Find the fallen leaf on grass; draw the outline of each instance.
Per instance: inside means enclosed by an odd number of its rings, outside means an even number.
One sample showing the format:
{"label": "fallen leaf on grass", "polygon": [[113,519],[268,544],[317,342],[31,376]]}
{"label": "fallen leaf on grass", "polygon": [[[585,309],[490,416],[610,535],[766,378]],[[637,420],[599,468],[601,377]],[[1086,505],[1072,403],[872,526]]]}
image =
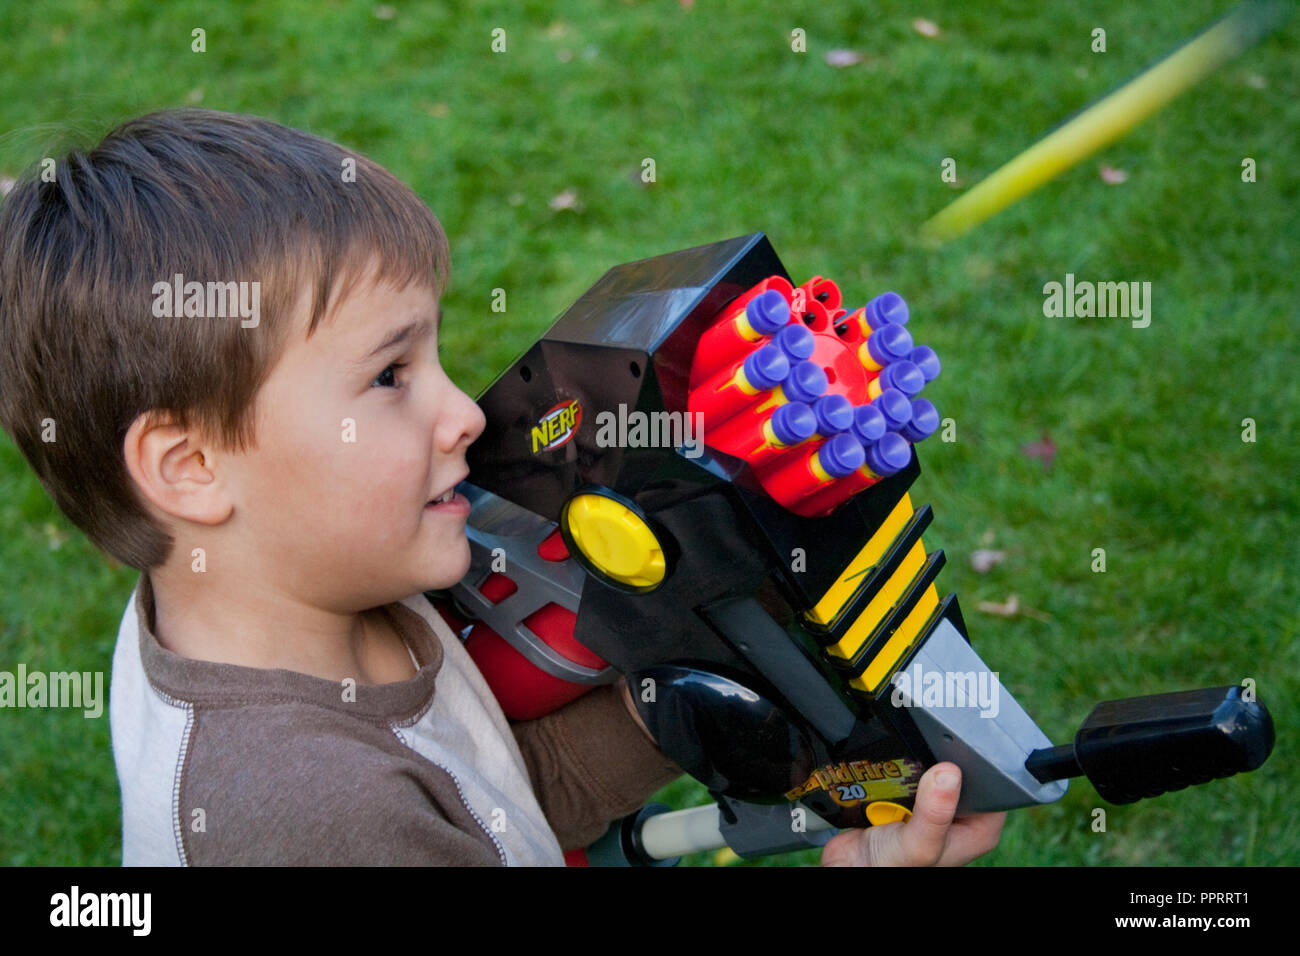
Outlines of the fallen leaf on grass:
{"label": "fallen leaf on grass", "polygon": [[1008,552],[998,550],[978,549],[971,553],[971,563],[976,573],[987,574],[991,569],[1005,560]]}
{"label": "fallen leaf on grass", "polygon": [[566,189],[551,199],[548,204],[552,210],[577,210],[580,205],[578,201],[576,192],[572,189]]}
{"label": "fallen leaf on grass", "polygon": [[1017,595],[1012,593],[1004,603],[985,601],[977,603],[977,610],[996,616],[1011,618],[1018,616],[1029,617],[1041,621],[1048,621],[1052,620],[1051,616],[1039,610],[1025,606],[1021,606]]}
{"label": "fallen leaf on grass", "polygon": [[1047,431],[1043,431],[1041,441],[1025,444],[1020,451],[1028,458],[1038,458],[1043,462],[1044,472],[1050,472],[1056,452],[1056,447]]}
{"label": "fallen leaf on grass", "polygon": [[829,50],[824,56],[824,60],[828,65],[839,68],[851,66],[861,62],[864,58],[863,54],[855,50],[841,49]]}

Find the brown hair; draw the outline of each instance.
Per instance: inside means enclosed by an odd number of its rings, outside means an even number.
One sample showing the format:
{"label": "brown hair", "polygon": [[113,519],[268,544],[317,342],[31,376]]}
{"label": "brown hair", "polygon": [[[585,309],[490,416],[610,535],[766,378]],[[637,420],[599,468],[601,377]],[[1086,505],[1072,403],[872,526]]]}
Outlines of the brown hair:
{"label": "brown hair", "polygon": [[[449,269],[448,241],[435,216],[410,188],[373,162],[326,140],[255,117],[197,109],[156,112],[117,126],[90,152],[74,149],[55,163],[53,182],[33,171],[23,176],[0,206],[0,406],[0,419],[58,506],[99,547],[141,571],[165,562],[173,541],[167,530],[146,511],[125,466],[122,443],[131,424],[142,413],[158,413],[232,450],[252,446],[254,397],[286,344],[294,305],[307,282],[312,293],[309,334],[360,279],[373,256],[380,278],[402,288],[414,280],[442,293]],[[258,281],[260,322],[245,328],[239,318],[157,318],[153,286],[180,273],[186,282]]]}

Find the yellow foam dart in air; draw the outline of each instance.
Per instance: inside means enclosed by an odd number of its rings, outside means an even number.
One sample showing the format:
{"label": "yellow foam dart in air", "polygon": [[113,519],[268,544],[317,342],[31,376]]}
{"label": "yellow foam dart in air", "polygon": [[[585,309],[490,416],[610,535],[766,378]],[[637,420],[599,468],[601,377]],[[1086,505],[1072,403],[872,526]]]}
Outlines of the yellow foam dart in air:
{"label": "yellow foam dart in air", "polygon": [[1287,3],[1251,2],[1241,4],[1219,22],[1024,151],[922,225],[921,237],[942,242],[958,237],[1121,136],[1229,60],[1243,52],[1285,20],[1289,12]]}

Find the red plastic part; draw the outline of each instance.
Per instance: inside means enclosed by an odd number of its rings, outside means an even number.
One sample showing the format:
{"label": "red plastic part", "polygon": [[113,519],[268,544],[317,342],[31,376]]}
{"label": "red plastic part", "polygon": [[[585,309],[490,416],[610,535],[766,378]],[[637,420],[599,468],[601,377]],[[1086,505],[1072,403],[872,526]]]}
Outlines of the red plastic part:
{"label": "red plastic part", "polygon": [[[723,367],[690,391],[688,399],[688,409],[692,414],[703,413],[706,431],[710,425],[715,427],[732,417],[761,402],[771,394],[771,390],[748,394],[735,384],[729,384],[743,364],[744,357]],[[756,342],[756,348],[762,344]]]}
{"label": "red plastic part", "polygon": [[763,427],[776,409],[776,406],[760,414],[752,408],[732,417],[711,433],[706,427],[705,436],[708,445],[733,456],[744,459],[756,468],[787,453],[788,449],[768,443]]}
{"label": "red plastic part", "polygon": [[576,614],[561,605],[551,602],[526,617],[523,623],[550,647],[569,660],[591,669],[602,669],[608,666],[607,662],[575,639]]}
{"label": "red plastic part", "polygon": [[799,503],[799,509],[796,513],[806,516],[817,516],[828,514],[854,494],[873,485],[882,479],[869,473],[868,468],[864,466],[850,475],[830,483],[824,488],[818,491]]}
{"label": "red plastic part", "polygon": [[692,386],[698,385],[700,380],[741,359],[769,340],[769,336],[759,336],[756,340],[746,338],[737,327],[737,321],[745,312],[746,305],[760,294],[767,291],[778,291],[790,304],[792,288],[789,282],[779,276],[772,276],[759,283],[720,311],[719,318],[703,333],[697,343],[693,370],[698,378],[692,378]]}
{"label": "red plastic part", "polygon": [[778,458],[770,459],[765,469],[758,474],[765,490],[778,502],[800,503],[811,495],[835,483],[822,481],[811,470],[809,461],[826,442],[822,439],[800,445]]}
{"label": "red plastic part", "polygon": [[557,562],[569,559],[570,555],[558,526],[549,536],[538,545],[537,553],[543,560]]}
{"label": "red plastic part", "polygon": [[487,601],[494,605],[514,594],[518,588],[516,583],[504,574],[492,572],[479,588],[480,592]]}
{"label": "red plastic part", "polygon": [[[496,632],[482,622],[476,622],[465,643],[466,649],[484,677],[506,716],[514,720],[531,720],[556,710],[592,689],[593,685],[573,683],[554,676],[537,667]],[[559,604],[549,603],[527,617],[523,623],[550,647],[566,658],[582,666],[599,670],[609,665],[604,660],[575,639],[576,615]],[[497,593],[507,585],[511,594],[517,589],[515,583],[503,575],[488,578]],[[481,590],[486,592],[488,581]],[[497,601],[508,595],[491,599]]]}
{"label": "red plastic part", "polygon": [[477,622],[464,645],[483,675],[506,716],[512,720],[532,720],[557,710],[592,689],[594,685],[581,685],[562,680],[543,671],[530,662],[499,635],[485,624]]}
{"label": "red plastic part", "polygon": [[840,308],[842,304],[842,296],[839,288],[834,281],[818,276],[814,276],[797,288],[803,291],[807,302],[815,302],[823,306],[827,312],[831,312]]}
{"label": "red plastic part", "polygon": [[573,867],[587,867],[590,865],[587,857],[586,850],[582,848],[564,851],[564,858],[566,866]]}

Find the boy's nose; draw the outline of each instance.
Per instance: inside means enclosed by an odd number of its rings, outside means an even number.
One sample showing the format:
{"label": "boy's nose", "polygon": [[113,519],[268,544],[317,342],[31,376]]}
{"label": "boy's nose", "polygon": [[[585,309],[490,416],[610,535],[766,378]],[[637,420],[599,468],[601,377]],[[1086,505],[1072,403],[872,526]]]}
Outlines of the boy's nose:
{"label": "boy's nose", "polygon": [[466,394],[456,387],[451,401],[443,406],[439,428],[446,429],[444,436],[440,436],[448,445],[448,451],[464,450],[480,436],[486,427],[486,416],[478,405]]}

